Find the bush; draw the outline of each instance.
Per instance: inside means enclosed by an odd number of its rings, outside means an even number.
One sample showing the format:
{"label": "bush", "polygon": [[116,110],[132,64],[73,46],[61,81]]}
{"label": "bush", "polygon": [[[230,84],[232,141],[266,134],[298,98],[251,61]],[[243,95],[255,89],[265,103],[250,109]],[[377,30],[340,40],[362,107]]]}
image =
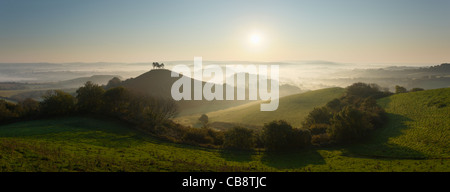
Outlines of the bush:
{"label": "bush", "polygon": [[131,99],[131,94],[128,90],[123,87],[117,87],[115,88],[109,89],[103,94],[103,98],[102,99],[104,103],[102,111],[107,114],[111,115],[115,117],[120,117],[124,115],[128,112],[128,107],[130,103]]}
{"label": "bush", "polygon": [[378,106],[375,98],[386,96],[391,93],[385,92],[381,92],[379,86],[375,84],[355,83],[347,88],[346,95],[338,99],[335,99],[329,102],[323,107],[314,109],[309,114],[303,123],[303,127],[311,131],[313,143],[321,145],[330,141],[338,143],[346,143],[355,141],[367,135],[370,130],[382,126],[385,121],[385,111],[379,106]]}
{"label": "bush", "polygon": [[189,129],[187,129],[182,139],[184,142],[192,144],[212,144],[214,143],[214,139],[209,135],[207,129],[203,129],[191,128]]}
{"label": "bush", "polygon": [[288,144],[288,138],[292,131],[292,127],[286,121],[280,120],[278,121],[273,121],[269,123],[264,124],[263,133],[263,137],[265,145],[266,150],[278,150],[287,149],[289,145]]}
{"label": "bush", "polygon": [[329,135],[327,133],[323,133],[323,134],[312,135],[311,142],[314,145],[322,146],[327,145],[329,144],[331,140]]}
{"label": "bush", "polygon": [[360,82],[359,82],[351,85],[346,88],[346,96],[353,96],[365,98],[368,97],[372,97],[377,99],[383,97],[388,96],[391,94],[389,92],[381,91],[381,89],[379,85],[375,84],[368,84]]}
{"label": "bush", "polygon": [[206,114],[202,114],[198,120],[202,125],[203,128],[207,128],[209,120],[208,116]]}
{"label": "bush", "polygon": [[30,98],[28,98],[18,103],[21,109],[21,116],[27,118],[36,117],[39,115],[40,111],[40,106],[39,102],[34,100]]}
{"label": "bush", "polygon": [[396,85],[395,88],[395,93],[398,93],[396,94],[400,93],[404,93],[408,92],[406,88],[402,87],[403,86]]}
{"label": "bush", "polygon": [[109,80],[106,86],[106,90],[107,89],[115,88],[120,86],[122,82],[121,81],[118,77],[114,77],[110,80]]}
{"label": "bush", "polygon": [[103,102],[102,98],[105,91],[102,87],[96,84],[94,84],[90,81],[89,81],[84,84],[84,86],[79,88],[76,92],[77,94],[76,99],[77,97],[77,108],[79,112],[88,113],[96,113],[100,112],[100,110],[103,104]]}
{"label": "bush", "polygon": [[305,119],[302,124],[302,127],[305,129],[310,129],[311,126],[315,124],[328,124],[330,123],[330,119],[332,116],[332,115],[326,107],[323,107],[319,108],[314,108],[308,115]]}
{"label": "bush", "polygon": [[60,90],[54,90],[50,91],[46,91],[48,92],[43,96],[43,101],[40,103],[41,109],[42,114],[46,116],[54,116],[67,115],[71,114],[75,112],[75,98],[71,95]]}
{"label": "bush", "polygon": [[353,108],[349,107],[345,107],[342,111],[335,115],[332,120],[332,123],[328,132],[331,139],[339,143],[350,143],[363,137],[367,135],[369,131],[375,127],[370,122],[365,114]]}
{"label": "bush", "polygon": [[241,127],[235,127],[226,131],[225,134],[223,145],[224,148],[232,149],[236,149],[247,150],[252,149],[255,145],[255,141],[253,133],[253,131],[249,129]]}
{"label": "bush", "polygon": [[283,150],[294,149],[306,146],[310,144],[311,138],[311,134],[309,130],[292,129],[292,126],[282,119],[278,121],[273,121],[264,125],[263,132],[263,138],[265,145],[266,149],[272,151]]}
{"label": "bush", "polygon": [[311,133],[311,135],[318,135],[326,133],[330,125],[328,124],[314,124],[310,126],[309,129]]}
{"label": "bush", "polygon": [[8,123],[20,116],[19,115],[17,112],[18,108],[16,104],[10,103],[3,100],[0,100],[0,123]]}
{"label": "bush", "polygon": [[289,141],[289,148],[296,149],[305,147],[310,145],[311,143],[311,133],[309,130],[305,129],[292,129],[292,135],[291,135],[288,137]]}

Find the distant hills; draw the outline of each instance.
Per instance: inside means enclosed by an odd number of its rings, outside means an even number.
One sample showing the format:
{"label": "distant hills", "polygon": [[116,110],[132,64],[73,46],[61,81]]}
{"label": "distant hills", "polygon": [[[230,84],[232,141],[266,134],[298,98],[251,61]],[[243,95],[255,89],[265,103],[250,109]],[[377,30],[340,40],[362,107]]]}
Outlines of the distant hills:
{"label": "distant hills", "polygon": [[62,81],[57,82],[41,83],[31,83],[9,82],[0,82],[0,97],[7,98],[12,101],[19,101],[23,100],[27,98],[32,98],[36,100],[40,100],[42,95],[45,94],[46,90],[57,89],[61,89],[72,93],[78,88],[84,85],[88,81],[92,82],[99,85],[106,85],[110,79],[115,77],[122,78],[122,77],[115,75],[96,75],[88,77],[83,77]]}
{"label": "distant hills", "polygon": [[389,88],[393,92],[395,85],[400,85],[410,89],[418,87],[426,89],[433,89],[450,87],[450,63],[444,63],[439,65],[428,67],[391,67],[372,69],[357,69],[338,72],[330,74],[328,78],[322,78],[317,80],[327,85],[345,86],[355,82],[367,82],[376,83],[383,87]]}

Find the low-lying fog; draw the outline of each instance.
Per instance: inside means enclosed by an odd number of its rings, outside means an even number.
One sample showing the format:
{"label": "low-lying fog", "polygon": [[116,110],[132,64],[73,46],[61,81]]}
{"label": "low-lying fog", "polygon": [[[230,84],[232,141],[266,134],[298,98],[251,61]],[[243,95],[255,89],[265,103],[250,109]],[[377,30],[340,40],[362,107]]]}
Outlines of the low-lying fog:
{"label": "low-lying fog", "polygon": [[[223,67],[227,65],[279,65],[280,84],[288,84],[296,86],[303,90],[311,90],[336,86],[344,87],[358,81],[369,83],[377,83],[383,87],[391,88],[397,84],[408,87],[415,85],[409,81],[420,79],[445,78],[439,80],[448,80],[450,74],[446,71],[437,74],[433,73],[426,73],[419,70],[422,68],[439,65],[439,63],[433,64],[414,65],[376,64],[366,65],[339,63],[324,61],[275,62],[251,62],[233,61],[227,62],[207,61],[203,61],[203,67],[214,64]],[[10,64],[4,63],[0,65],[0,82],[44,83],[62,81],[82,77],[89,77],[95,75],[116,75],[122,77],[122,80],[129,78],[135,77],[152,69],[152,63],[66,63],[62,64],[42,63],[14,63]],[[176,65],[186,65],[190,67],[192,72],[193,65],[193,61],[169,61],[163,62],[166,69],[171,69]],[[439,84],[440,87],[449,87],[445,84]]]}

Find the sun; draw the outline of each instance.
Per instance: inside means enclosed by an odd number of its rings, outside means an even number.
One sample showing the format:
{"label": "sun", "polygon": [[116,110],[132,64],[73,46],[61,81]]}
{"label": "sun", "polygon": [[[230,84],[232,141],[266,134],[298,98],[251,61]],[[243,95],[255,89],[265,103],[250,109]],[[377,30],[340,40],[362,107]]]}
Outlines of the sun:
{"label": "sun", "polygon": [[261,40],[261,36],[258,34],[252,34],[250,37],[250,42],[253,44],[259,44]]}

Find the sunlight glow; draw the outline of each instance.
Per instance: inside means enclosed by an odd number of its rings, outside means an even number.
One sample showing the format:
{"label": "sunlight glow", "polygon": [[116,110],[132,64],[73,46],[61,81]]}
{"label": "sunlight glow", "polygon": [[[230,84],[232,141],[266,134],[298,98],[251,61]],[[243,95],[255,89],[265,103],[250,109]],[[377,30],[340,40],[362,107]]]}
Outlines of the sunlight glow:
{"label": "sunlight glow", "polygon": [[250,38],[250,41],[254,44],[259,44],[261,40],[261,36],[258,34],[252,34]]}

